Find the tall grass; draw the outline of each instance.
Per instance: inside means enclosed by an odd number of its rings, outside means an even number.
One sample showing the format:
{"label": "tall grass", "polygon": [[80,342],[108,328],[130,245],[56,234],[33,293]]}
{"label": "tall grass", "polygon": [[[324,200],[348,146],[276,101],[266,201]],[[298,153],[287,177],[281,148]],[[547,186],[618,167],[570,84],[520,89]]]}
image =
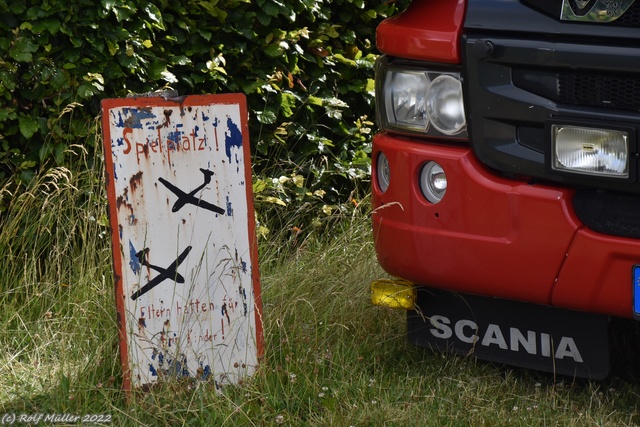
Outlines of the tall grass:
{"label": "tall grass", "polygon": [[[22,192],[12,195],[12,203],[1,219],[0,244],[0,344],[0,401],[14,408],[33,411],[91,408],[105,410],[105,394],[112,400],[120,374],[116,361],[117,349],[114,345],[117,333],[113,305],[112,279],[104,187],[100,169],[86,169],[86,158],[83,170],[73,171],[61,167],[50,169]],[[79,154],[73,155],[82,158],[82,148],[75,147]]]}
{"label": "tall grass", "polygon": [[372,306],[368,300],[368,282],[383,275],[376,262],[371,238],[366,199],[353,214],[335,222],[332,231],[300,240],[291,235],[288,225],[261,242],[260,254],[264,311],[265,357],[256,375],[241,384],[217,393],[211,383],[168,382],[147,392],[135,391],[129,401],[121,391],[121,375],[102,168],[99,157],[88,162],[95,168],[54,169],[42,176],[21,194],[16,194],[10,209],[3,214],[0,234],[0,417],[5,413],[111,414],[115,426],[241,426],[276,425],[299,426],[549,425],[591,425],[630,426],[640,424],[640,388],[639,381],[617,376],[601,383],[579,382],[495,365],[414,348],[405,342],[404,314]]}

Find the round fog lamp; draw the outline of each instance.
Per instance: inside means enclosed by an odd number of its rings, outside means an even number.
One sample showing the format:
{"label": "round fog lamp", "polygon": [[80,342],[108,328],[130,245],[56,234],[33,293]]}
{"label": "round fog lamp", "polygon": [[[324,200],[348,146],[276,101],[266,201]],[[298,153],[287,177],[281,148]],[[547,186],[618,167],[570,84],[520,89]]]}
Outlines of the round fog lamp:
{"label": "round fog lamp", "polygon": [[420,188],[425,198],[430,202],[434,204],[439,203],[443,198],[446,192],[447,186],[447,180],[446,175],[442,167],[438,163],[431,161],[423,166],[420,176]]}
{"label": "round fog lamp", "polygon": [[466,123],[462,93],[462,86],[459,80],[449,75],[440,75],[432,82],[427,93],[426,107],[431,123],[437,130],[446,135],[455,135],[464,129]]}
{"label": "round fog lamp", "polygon": [[377,180],[378,186],[383,193],[387,191],[390,181],[390,172],[389,163],[387,158],[385,154],[381,152],[378,156],[377,161]]}

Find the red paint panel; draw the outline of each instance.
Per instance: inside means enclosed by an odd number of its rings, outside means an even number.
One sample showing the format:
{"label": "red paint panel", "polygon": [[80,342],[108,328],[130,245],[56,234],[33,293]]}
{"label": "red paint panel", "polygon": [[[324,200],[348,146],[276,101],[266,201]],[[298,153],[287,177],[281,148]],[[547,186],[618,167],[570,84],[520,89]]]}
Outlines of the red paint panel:
{"label": "red paint panel", "polygon": [[[523,182],[507,180],[489,172],[476,160],[469,148],[435,145],[381,133],[374,138],[373,170],[376,170],[377,155],[381,150],[389,158],[391,175],[389,188],[383,195],[374,183],[373,200],[374,205],[373,224],[376,250],[380,264],[390,274],[421,284],[452,290],[544,304],[550,304],[553,285],[564,261],[566,252],[580,224],[569,208],[572,192],[551,187],[531,186]],[[448,179],[447,193],[439,204],[431,205],[422,195],[417,184],[421,166],[433,159],[443,167]]]}
{"label": "red paint panel", "polygon": [[561,271],[553,293],[552,304],[583,311],[602,313],[622,317],[632,317],[632,268],[634,264],[640,263],[640,241],[633,239],[604,235],[584,229],[579,232],[568,253],[567,259]]}
{"label": "red paint panel", "polygon": [[383,21],[377,28],[377,46],[380,51],[386,54],[403,58],[430,61],[450,63],[460,63],[460,47],[459,40],[466,4],[466,0],[442,0],[440,1],[414,1],[406,11],[396,16]]}

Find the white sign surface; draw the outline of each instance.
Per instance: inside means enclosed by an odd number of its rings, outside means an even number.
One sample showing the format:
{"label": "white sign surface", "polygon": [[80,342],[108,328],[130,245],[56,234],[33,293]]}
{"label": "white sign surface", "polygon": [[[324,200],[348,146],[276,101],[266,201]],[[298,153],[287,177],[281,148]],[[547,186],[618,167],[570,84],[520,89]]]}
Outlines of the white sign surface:
{"label": "white sign surface", "polygon": [[252,373],[262,352],[262,330],[259,299],[259,280],[251,188],[246,103],[244,96],[235,94],[180,97],[175,99],[149,98],[112,99],[103,101],[103,123],[118,313],[122,362],[125,373],[125,389],[154,383],[169,378],[191,378],[214,381],[218,387]]}

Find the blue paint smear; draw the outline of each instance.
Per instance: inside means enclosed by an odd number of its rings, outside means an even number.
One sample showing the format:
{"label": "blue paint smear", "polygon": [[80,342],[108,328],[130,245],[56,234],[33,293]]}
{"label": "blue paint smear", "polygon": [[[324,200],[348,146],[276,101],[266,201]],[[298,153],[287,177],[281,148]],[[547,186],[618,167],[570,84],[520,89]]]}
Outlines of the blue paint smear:
{"label": "blue paint smear", "polygon": [[[227,120],[227,125],[229,132],[225,134],[225,151],[229,161],[231,164],[231,151],[232,147],[242,148],[242,134],[236,124],[234,124],[230,117]],[[236,163],[240,162],[239,161],[236,155]]]}
{"label": "blue paint smear", "polygon": [[117,124],[118,127],[125,127],[143,129],[142,120],[156,118],[155,114],[152,113],[150,109],[124,108],[122,111],[126,119],[123,119],[119,112],[119,120]]}
{"label": "blue paint smear", "polygon": [[141,269],[141,266],[139,261],[136,255],[137,252],[132,243],[130,239],[129,241],[129,247],[130,255],[129,253],[130,258],[129,265],[131,268],[134,274],[138,275]]}
{"label": "blue paint smear", "polygon": [[211,369],[209,365],[203,366],[202,367],[202,362],[200,365],[203,369],[203,373],[201,379],[204,381],[206,381],[209,377],[211,374]]}
{"label": "blue paint smear", "polygon": [[174,132],[170,132],[167,136],[167,148],[174,151],[179,147],[179,143],[181,139],[183,132],[179,132],[178,131]]}
{"label": "blue paint smear", "polygon": [[[155,360],[157,355],[157,367],[155,367],[151,364],[149,364],[149,370],[153,376],[158,376],[158,371],[162,373],[165,376],[169,376],[178,378],[181,377],[189,377],[190,375],[188,369],[187,358],[183,353],[175,359],[155,349],[150,359]],[[210,368],[208,372],[210,375]],[[206,367],[204,371],[207,371]]]}
{"label": "blue paint smear", "polygon": [[201,114],[203,122],[207,122],[210,118],[210,117],[205,115],[203,111]]}
{"label": "blue paint smear", "polygon": [[244,312],[244,316],[246,317],[248,313],[248,306],[246,302],[246,291],[243,287],[242,289],[243,304]]}
{"label": "blue paint smear", "polygon": [[114,110],[111,111],[111,116],[115,119],[114,122],[115,126],[120,128],[124,127],[124,121],[122,117],[122,115],[120,111],[118,111],[117,116]]}
{"label": "blue paint smear", "polygon": [[226,204],[227,216],[233,216],[233,211],[232,204],[229,198],[229,196],[226,196]]}
{"label": "blue paint smear", "polygon": [[243,271],[245,274],[247,271],[247,263],[241,259],[242,272]]}

